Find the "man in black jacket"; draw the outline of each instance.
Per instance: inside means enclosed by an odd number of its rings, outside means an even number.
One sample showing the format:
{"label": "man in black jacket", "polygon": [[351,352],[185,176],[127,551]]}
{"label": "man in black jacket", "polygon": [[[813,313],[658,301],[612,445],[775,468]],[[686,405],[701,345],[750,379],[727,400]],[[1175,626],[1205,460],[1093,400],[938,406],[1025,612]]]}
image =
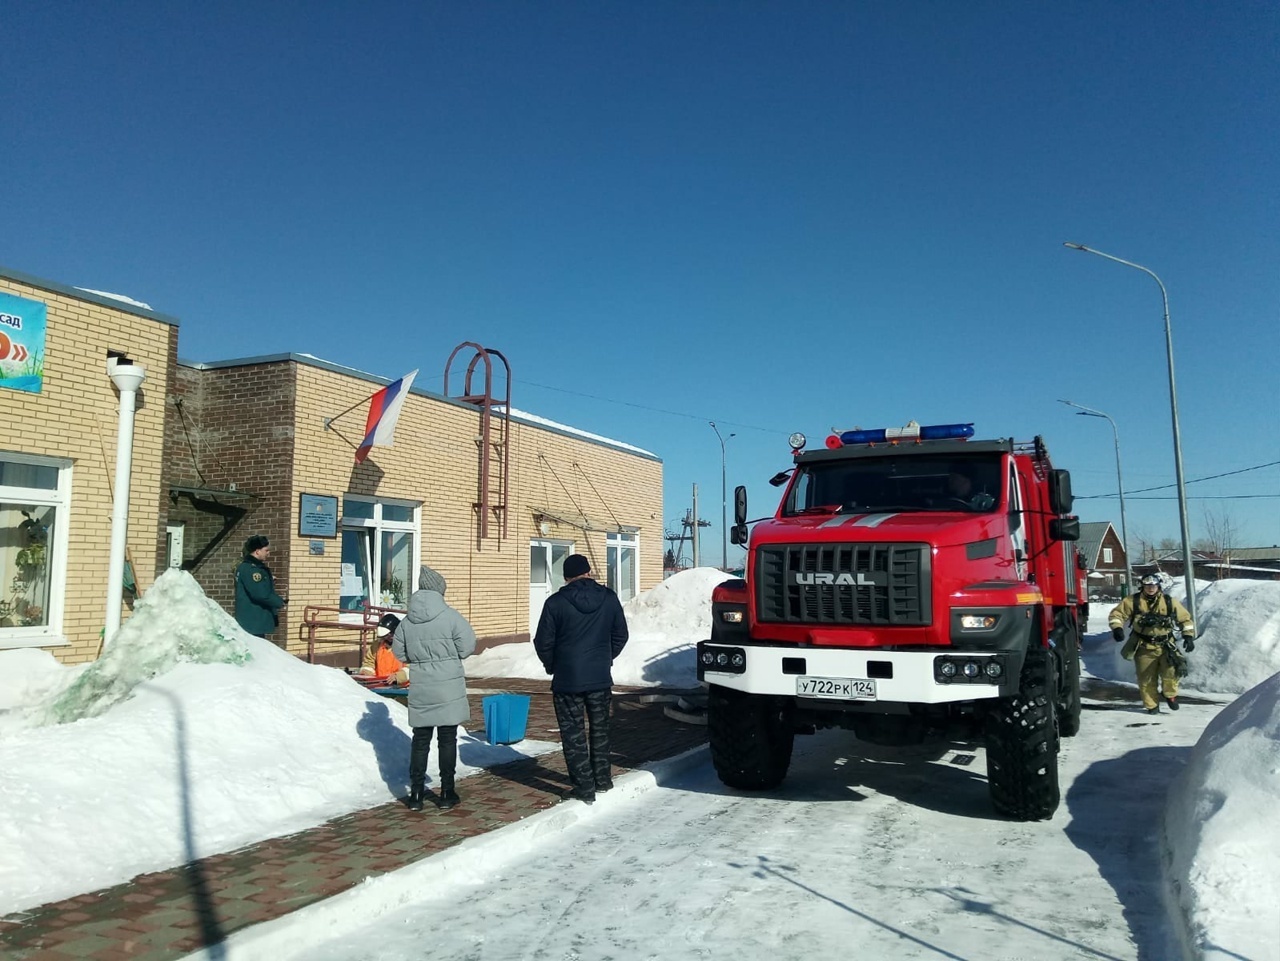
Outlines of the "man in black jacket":
{"label": "man in black jacket", "polygon": [[563,569],[566,584],[546,601],[534,639],[535,650],[552,681],[553,700],[562,740],[562,748],[573,789],[570,795],[591,805],[597,793],[612,788],[609,746],[609,722],[612,684],[611,665],[627,643],[628,630],[621,604],[614,591],[590,578],[590,563],[584,555],[574,554],[566,558]]}

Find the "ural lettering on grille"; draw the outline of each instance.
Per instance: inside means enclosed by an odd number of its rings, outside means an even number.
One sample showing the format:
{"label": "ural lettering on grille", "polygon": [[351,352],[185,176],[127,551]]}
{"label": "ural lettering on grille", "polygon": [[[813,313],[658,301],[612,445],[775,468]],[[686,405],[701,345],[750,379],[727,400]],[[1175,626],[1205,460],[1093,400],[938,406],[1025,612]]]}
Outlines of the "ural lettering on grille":
{"label": "ural lettering on grille", "polygon": [[924,545],[906,544],[845,545],[819,544],[760,548],[754,579],[761,622],[846,625],[921,625],[929,623],[931,602],[929,591],[928,552]]}

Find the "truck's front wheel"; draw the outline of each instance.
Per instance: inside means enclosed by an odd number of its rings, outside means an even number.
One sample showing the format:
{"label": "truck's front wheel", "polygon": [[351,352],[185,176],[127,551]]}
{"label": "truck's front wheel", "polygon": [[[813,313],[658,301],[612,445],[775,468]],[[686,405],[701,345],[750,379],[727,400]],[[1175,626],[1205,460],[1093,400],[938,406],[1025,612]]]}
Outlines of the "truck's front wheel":
{"label": "truck's front wheel", "polygon": [[707,718],[711,757],[718,776],[727,786],[747,790],[772,789],[782,782],[788,770],[793,750],[794,734],[787,703],[780,699],[762,695],[750,695],[730,689],[712,686],[708,695]]}
{"label": "truck's front wheel", "polygon": [[1060,734],[1065,737],[1074,737],[1080,730],[1082,709],[1080,684],[1081,676],[1079,628],[1076,622],[1067,615],[1063,615],[1061,624],[1055,632],[1058,653],[1062,660],[1063,677],[1062,682],[1064,690],[1063,698],[1058,708]]}
{"label": "truck's front wheel", "polygon": [[996,810],[1016,820],[1039,820],[1051,817],[1059,805],[1058,757],[1060,742],[1057,717],[1054,678],[1049,653],[1039,648],[1028,652],[1022,672],[1018,692],[1011,697],[1000,699],[987,717],[985,738],[990,796]]}

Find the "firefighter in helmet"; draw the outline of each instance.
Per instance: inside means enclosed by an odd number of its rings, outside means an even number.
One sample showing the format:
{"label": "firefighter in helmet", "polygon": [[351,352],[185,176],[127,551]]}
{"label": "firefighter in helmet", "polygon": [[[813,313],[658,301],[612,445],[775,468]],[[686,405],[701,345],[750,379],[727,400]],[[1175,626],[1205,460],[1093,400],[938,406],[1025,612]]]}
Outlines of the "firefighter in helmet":
{"label": "firefighter in helmet", "polygon": [[1160,575],[1152,573],[1141,577],[1141,593],[1126,597],[1110,613],[1108,622],[1115,642],[1125,641],[1125,624],[1132,625],[1129,642],[1121,654],[1134,660],[1139,690],[1147,714],[1159,713],[1159,697],[1161,692],[1171,711],[1178,710],[1178,678],[1185,670],[1185,657],[1177,646],[1174,634],[1175,629],[1180,629],[1186,654],[1194,650],[1195,627],[1190,614],[1177,600],[1163,592]]}

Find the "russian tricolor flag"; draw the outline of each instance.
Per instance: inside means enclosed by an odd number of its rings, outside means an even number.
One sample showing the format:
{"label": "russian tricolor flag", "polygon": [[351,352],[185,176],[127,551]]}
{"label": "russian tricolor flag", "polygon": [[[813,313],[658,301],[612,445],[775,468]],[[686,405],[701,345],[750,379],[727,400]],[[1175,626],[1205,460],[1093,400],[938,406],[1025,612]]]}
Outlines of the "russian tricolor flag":
{"label": "russian tricolor flag", "polygon": [[370,407],[366,423],[366,434],[355,454],[355,462],[360,463],[365,460],[371,448],[375,446],[392,446],[393,436],[400,412],[418,370],[416,369],[377,392],[370,398]]}

